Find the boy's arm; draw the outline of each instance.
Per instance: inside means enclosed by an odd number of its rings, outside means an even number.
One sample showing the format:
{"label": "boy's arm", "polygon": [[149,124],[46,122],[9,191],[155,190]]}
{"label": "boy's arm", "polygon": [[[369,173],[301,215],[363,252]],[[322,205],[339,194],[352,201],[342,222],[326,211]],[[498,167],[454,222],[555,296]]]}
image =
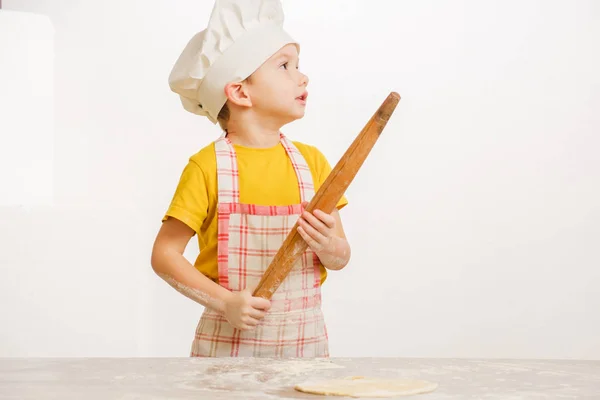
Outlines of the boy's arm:
{"label": "boy's arm", "polygon": [[225,311],[225,303],[231,292],[216,283],[197,270],[183,255],[186,246],[195,233],[189,226],[174,218],[168,218],[162,225],[157,236],[152,250],[151,263],[153,269],[158,275],[175,289],[187,297],[206,307],[216,310],[222,313]]}
{"label": "boy's arm", "polygon": [[242,330],[253,329],[264,316],[270,307],[270,303],[268,300],[251,296],[251,292],[247,290],[240,292],[232,292],[216,283],[197,270],[183,255],[185,248],[195,232],[188,226],[175,218],[168,218],[162,225],[154,244],[151,259],[152,268],[159,276],[180,293],[202,305],[222,313],[229,322],[235,327]]}
{"label": "boy's arm", "polygon": [[[351,250],[343,228],[340,215],[339,210],[347,205],[348,201],[345,196],[342,196],[331,214],[327,214],[315,209],[313,215],[307,212],[300,218],[298,231],[309,246],[317,255],[325,268],[332,270],[340,270],[344,268],[349,261],[351,254]],[[330,174],[332,170],[331,166],[323,153],[313,146],[308,146],[307,153],[309,159],[313,158],[315,185],[317,191]],[[308,206],[308,202],[304,202],[304,207]]]}
{"label": "boy's arm", "polygon": [[298,231],[309,246],[316,254],[325,268],[332,270],[340,270],[344,268],[349,261],[351,254],[351,250],[344,231],[340,215],[338,210],[335,208],[331,214],[327,214],[319,210],[315,210],[312,214],[306,211],[302,215],[299,221]]}

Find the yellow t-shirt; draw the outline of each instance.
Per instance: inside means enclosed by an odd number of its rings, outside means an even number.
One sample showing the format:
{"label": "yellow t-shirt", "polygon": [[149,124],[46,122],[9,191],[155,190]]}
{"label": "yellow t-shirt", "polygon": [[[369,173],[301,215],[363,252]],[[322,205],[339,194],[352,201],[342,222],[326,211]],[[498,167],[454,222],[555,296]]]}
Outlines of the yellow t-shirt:
{"label": "yellow t-shirt", "polygon": [[[217,176],[214,143],[211,143],[192,156],[184,169],[172,200],[163,220],[173,217],[183,222],[197,233],[200,252],[194,264],[197,269],[212,280],[218,283],[217,250],[217,232],[218,220],[216,211],[217,201]],[[269,148],[252,148],[235,145],[239,173],[240,197],[241,203],[262,205],[287,205],[300,203],[300,195],[296,174],[283,145],[279,144]],[[293,141],[304,157],[311,171],[316,192],[332,170],[325,156],[316,147]],[[325,281],[328,272],[321,264],[321,284]],[[340,209],[348,203],[343,196],[336,207]]]}

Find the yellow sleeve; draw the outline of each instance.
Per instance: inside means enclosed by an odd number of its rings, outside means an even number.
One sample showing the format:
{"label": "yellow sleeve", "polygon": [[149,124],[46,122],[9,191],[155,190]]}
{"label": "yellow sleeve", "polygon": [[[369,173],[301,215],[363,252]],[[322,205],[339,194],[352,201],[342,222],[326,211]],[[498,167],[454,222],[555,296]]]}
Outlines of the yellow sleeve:
{"label": "yellow sleeve", "polygon": [[207,216],[208,210],[208,191],[204,174],[200,166],[192,160],[189,160],[180,177],[180,179],[170,205],[163,219],[164,222],[169,217],[175,218],[186,224],[197,233],[199,233],[202,225]]}
{"label": "yellow sleeve", "polygon": [[[317,172],[317,182],[315,182],[315,193],[319,189],[328,176],[332,170],[332,168],[330,164],[326,158],[317,148],[313,147],[315,153]],[[344,194],[337,204],[337,209],[340,210],[348,204],[348,200]]]}

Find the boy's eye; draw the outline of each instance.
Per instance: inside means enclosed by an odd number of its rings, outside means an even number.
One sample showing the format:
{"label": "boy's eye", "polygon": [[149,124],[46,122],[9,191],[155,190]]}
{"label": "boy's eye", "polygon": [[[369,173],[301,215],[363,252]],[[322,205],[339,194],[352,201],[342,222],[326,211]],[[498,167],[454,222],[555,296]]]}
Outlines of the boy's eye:
{"label": "boy's eye", "polygon": [[281,67],[285,67],[283,68],[287,70],[288,64],[287,62],[281,65]]}

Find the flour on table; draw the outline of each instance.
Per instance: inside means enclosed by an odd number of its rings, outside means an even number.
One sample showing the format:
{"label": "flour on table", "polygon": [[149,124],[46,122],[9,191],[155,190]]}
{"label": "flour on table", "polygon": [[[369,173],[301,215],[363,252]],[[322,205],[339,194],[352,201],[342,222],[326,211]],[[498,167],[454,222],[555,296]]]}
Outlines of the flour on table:
{"label": "flour on table", "polygon": [[413,395],[431,392],[438,388],[438,384],[431,382],[421,380],[409,379],[387,379],[364,377],[353,377],[300,384],[295,386],[295,390],[307,393],[320,395],[339,396],[362,397],[392,397],[406,395]]}
{"label": "flour on table", "polygon": [[334,363],[329,359],[312,359],[308,358],[288,359],[244,358],[231,357],[233,358],[223,358],[191,360],[191,364],[200,367],[196,369],[192,368],[185,376],[179,378],[176,384],[179,388],[189,389],[216,390],[236,390],[241,387],[250,392],[262,393],[279,390],[286,387],[293,392],[293,386],[299,381],[304,380],[306,375],[314,374],[324,370],[337,369],[344,369],[345,367]]}

